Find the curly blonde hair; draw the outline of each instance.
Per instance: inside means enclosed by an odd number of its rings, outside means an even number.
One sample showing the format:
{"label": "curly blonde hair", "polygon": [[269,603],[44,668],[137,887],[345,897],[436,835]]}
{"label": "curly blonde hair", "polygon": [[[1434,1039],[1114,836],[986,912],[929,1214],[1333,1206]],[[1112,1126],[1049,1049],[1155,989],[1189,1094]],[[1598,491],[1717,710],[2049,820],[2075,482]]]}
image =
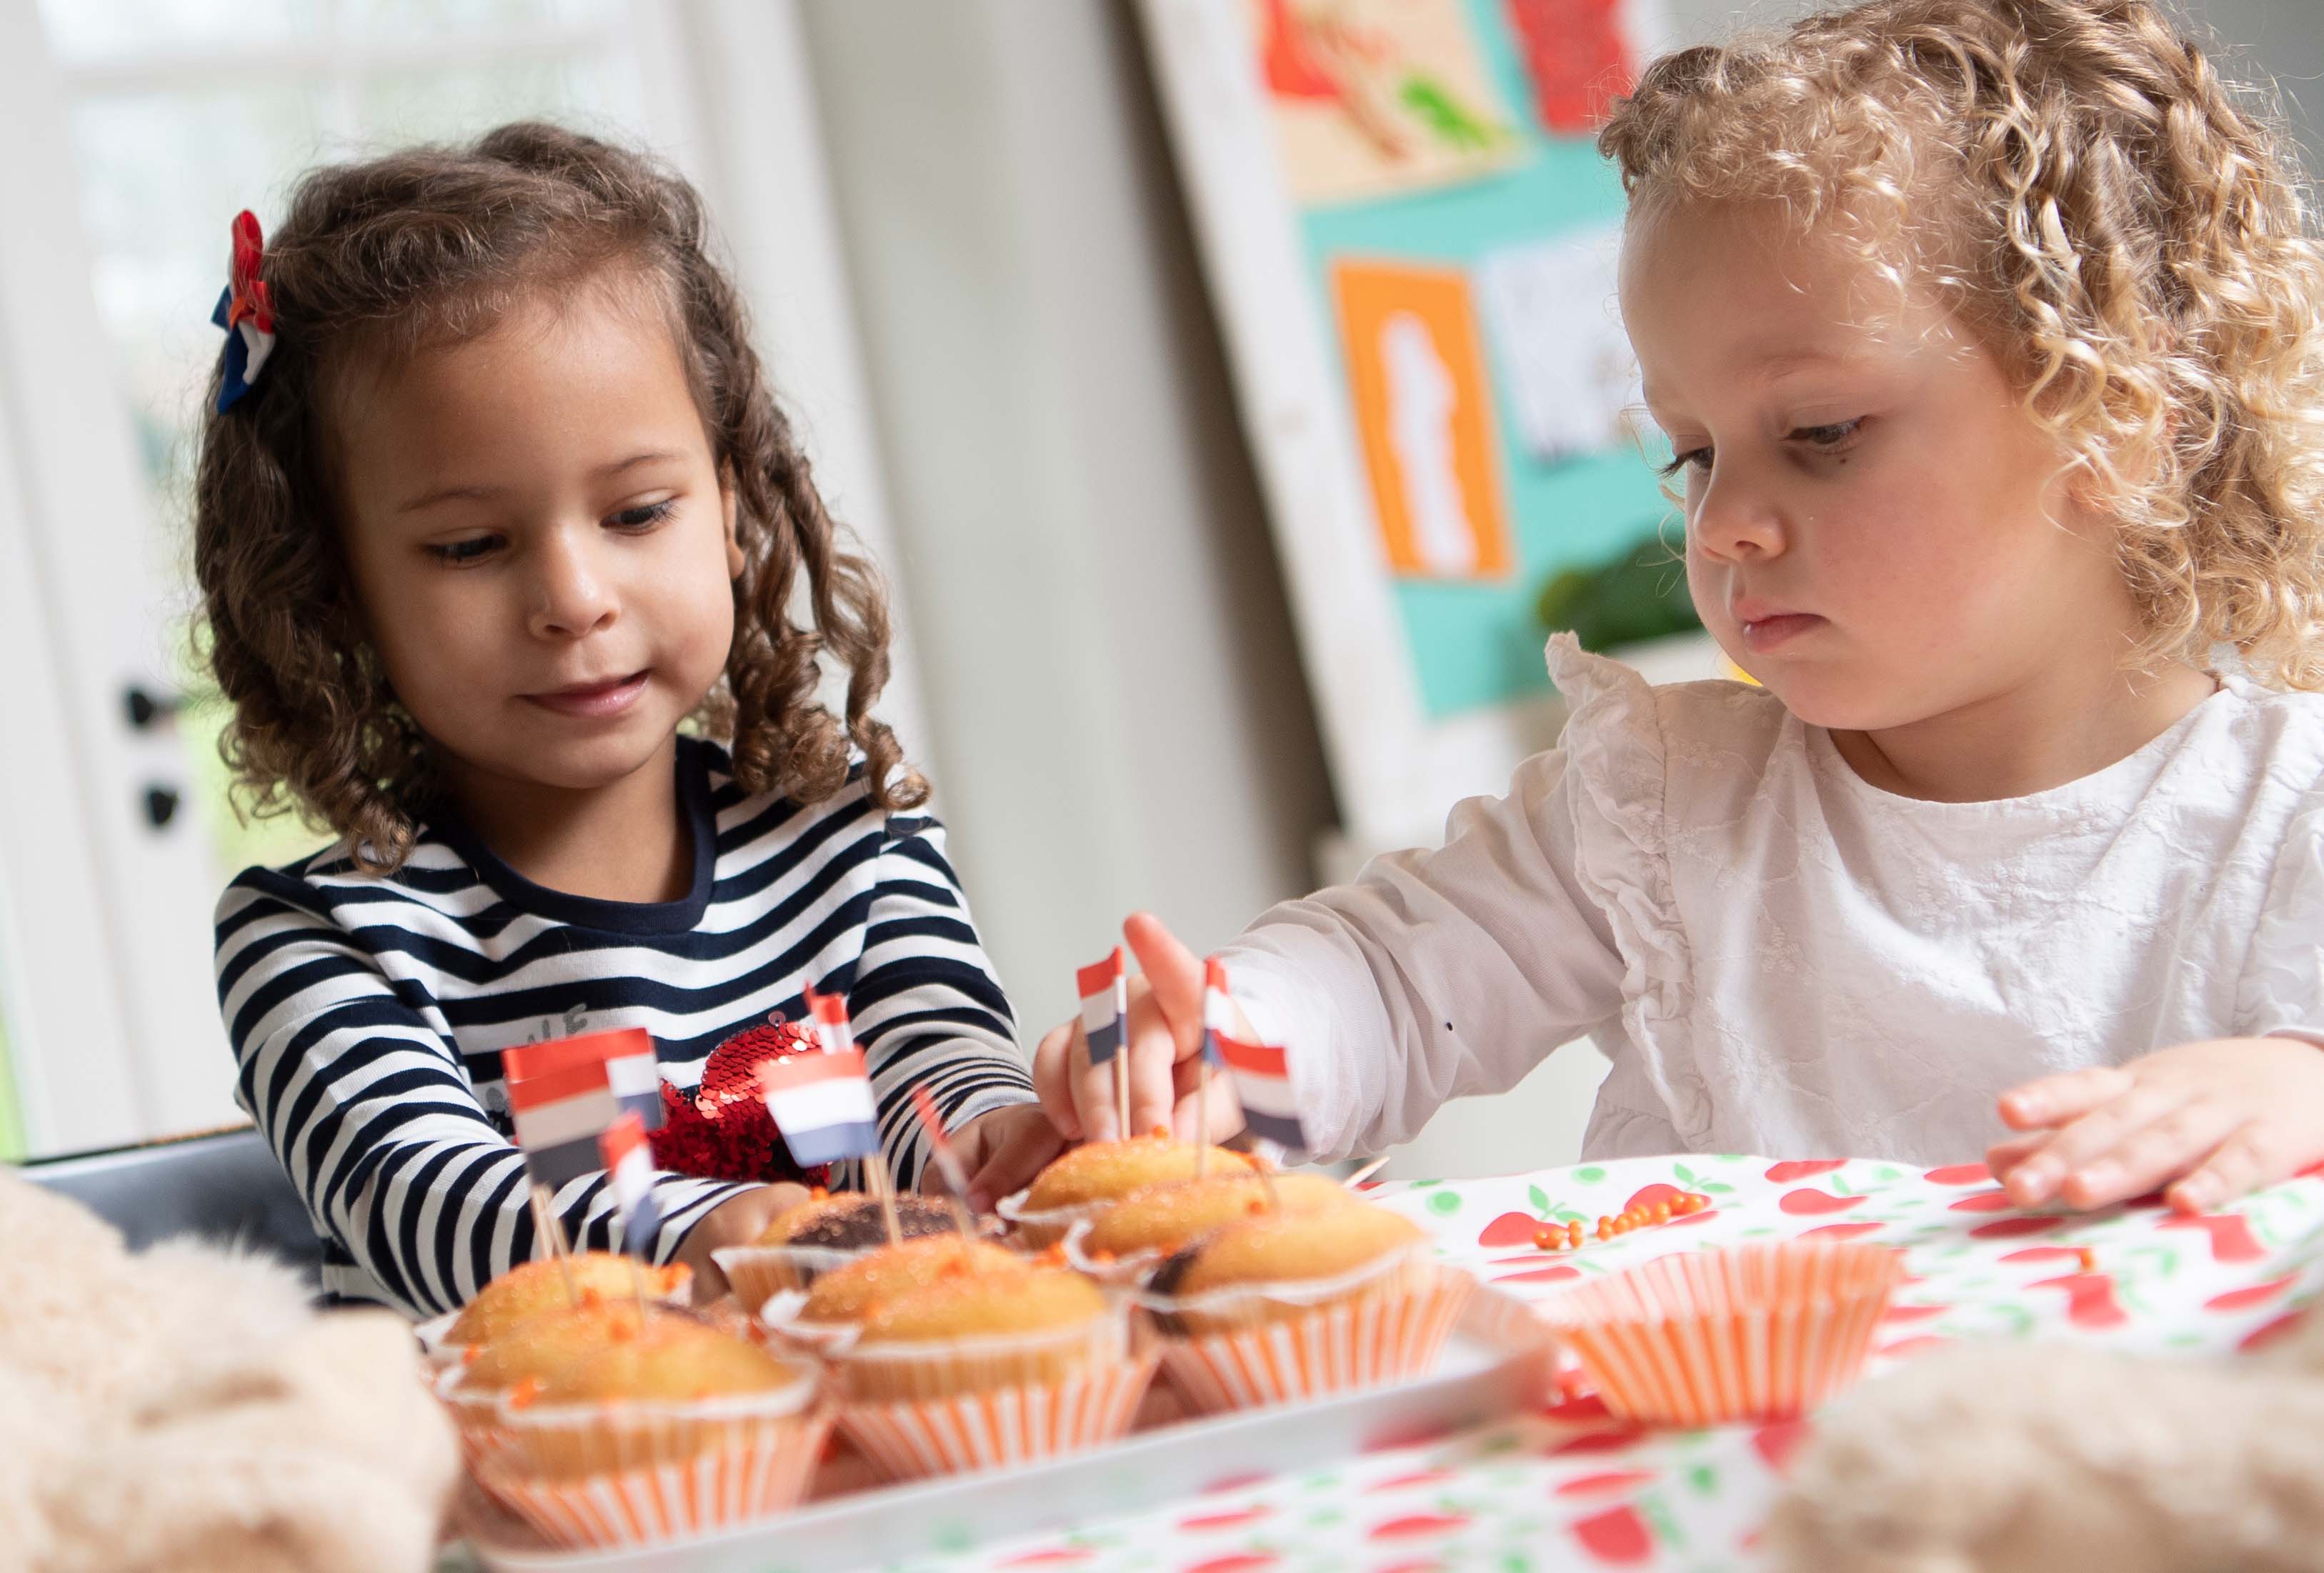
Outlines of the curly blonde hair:
{"label": "curly blonde hair", "polygon": [[[210,377],[195,483],[194,557],[202,600],[201,649],[234,716],[219,743],[243,810],[262,818],[292,812],[349,840],[363,867],[380,873],[401,867],[440,788],[426,739],[392,691],[364,624],[339,544],[331,470],[333,393],[351,366],[392,364],[427,347],[476,337],[533,296],[613,269],[630,269],[661,292],[717,463],[734,486],[744,568],[733,585],[736,628],[724,673],[694,720],[729,743],[738,783],[812,802],[838,791],[860,750],[871,794],[886,809],[914,807],[927,796],[889,728],[868,713],[889,676],[890,626],[883,591],[870,563],[845,549],[750,342],[747,315],[734,286],[708,254],[701,199],[687,182],[646,156],[549,124],[518,122],[460,147],[423,147],[308,172],[267,245],[262,275],[271,291],[278,339],[261,382],[223,413],[214,409],[224,361]],[[827,650],[849,669],[844,721],[817,703],[818,657]],[[810,621],[791,620],[793,590],[803,573]]]}
{"label": "curly blonde hair", "polygon": [[1877,0],[1802,20],[1780,35],[1682,51],[1654,62],[1601,132],[1599,147],[1618,164],[1636,216],[1688,200],[1774,199],[1801,225],[1840,236],[1892,282],[1929,282],[2014,373],[2029,409],[2061,441],[2093,501],[2119,520],[2119,557],[2147,633],[2130,663],[2208,662],[2216,644],[2235,645],[2255,677],[2285,688],[2324,689],[2324,266],[2288,141],[2262,96],[2223,81],[2205,55],[2146,0]]}

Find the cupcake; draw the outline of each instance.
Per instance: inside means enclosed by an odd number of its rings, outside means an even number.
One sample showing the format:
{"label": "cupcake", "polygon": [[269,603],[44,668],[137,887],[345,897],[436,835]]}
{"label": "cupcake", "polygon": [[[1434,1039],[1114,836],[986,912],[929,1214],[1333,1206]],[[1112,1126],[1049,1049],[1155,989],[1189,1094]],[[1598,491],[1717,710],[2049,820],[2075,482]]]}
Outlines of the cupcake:
{"label": "cupcake", "polygon": [[[712,1256],[727,1276],[741,1304],[754,1313],[777,1293],[810,1287],[819,1275],[890,1243],[885,1210],[877,1198],[859,1191],[818,1196],[777,1217],[752,1245],[718,1248]],[[899,1234],[904,1240],[957,1234],[957,1217],[949,1202],[915,1195],[898,1195],[894,1201]]]}
{"label": "cupcake", "polygon": [[1298,1215],[1361,1205],[1337,1182],[1312,1172],[1263,1175],[1240,1172],[1144,1187],[1107,1208],[1090,1221],[1076,1225],[1065,1246],[1072,1265],[1111,1283],[1130,1282],[1170,1256],[1222,1228],[1271,1213]]}
{"label": "cupcake", "polygon": [[476,1464],[478,1483],[554,1543],[563,1547],[636,1545],[741,1522],[788,1509],[805,1495],[830,1423],[816,1370],[686,1312],[639,1308],[633,1302],[589,1308],[530,1325],[486,1349],[451,1382],[454,1399],[476,1402],[463,1387],[498,1382],[521,1368],[526,1374],[493,1392],[503,1444]]}
{"label": "cupcake", "polygon": [[1026,1268],[1025,1259],[985,1240],[965,1240],[955,1233],[928,1237],[867,1253],[819,1276],[798,1312],[798,1320],[820,1326],[859,1323],[879,1303],[893,1301],[948,1278],[970,1274],[1000,1274]]}
{"label": "cupcake", "polygon": [[487,1284],[464,1309],[423,1324],[416,1330],[431,1362],[439,1366],[459,1359],[465,1350],[489,1343],[544,1311],[571,1306],[577,1299],[635,1299],[641,1288],[648,1300],[682,1303],[691,1290],[692,1270],[681,1263],[655,1267],[626,1256],[594,1251],[522,1262]]}
{"label": "cupcake", "polygon": [[1416,1376],[1432,1367],[1475,1284],[1467,1275],[1437,1265],[1424,1231],[1400,1215],[1361,1203],[1314,1211],[1270,1213],[1226,1226],[1172,1256],[1154,1273],[1139,1297],[1165,1334],[1162,1364],[1192,1409],[1205,1412],[1291,1401]]}
{"label": "cupcake", "polygon": [[1879,1321],[1903,1271],[1901,1255],[1892,1248],[1857,1242],[1797,1240],[1665,1256],[1569,1292],[1541,1310],[1542,1317],[1578,1357],[1611,1412],[1640,1422],[1695,1426],[1801,1415],[1844,1390],[1859,1375]]}
{"label": "cupcake", "polygon": [[1108,1205],[1148,1186],[1194,1179],[1199,1165],[1211,1173],[1250,1173],[1259,1168],[1256,1159],[1217,1146],[1204,1150],[1174,1140],[1166,1131],[1151,1135],[1120,1141],[1087,1144],[1066,1152],[1040,1173],[1029,1188],[1001,1203],[999,1210],[1035,1248],[1062,1241],[1076,1222],[1093,1218]]}
{"label": "cupcake", "polygon": [[895,1298],[872,1301],[864,1306],[853,1343],[834,1359],[844,1393],[852,1399],[881,1400],[927,1397],[1056,1381],[1093,1362],[1120,1359],[1124,1352],[1123,1320],[1093,1283],[1076,1273],[1019,1264],[1000,1271],[952,1273]]}

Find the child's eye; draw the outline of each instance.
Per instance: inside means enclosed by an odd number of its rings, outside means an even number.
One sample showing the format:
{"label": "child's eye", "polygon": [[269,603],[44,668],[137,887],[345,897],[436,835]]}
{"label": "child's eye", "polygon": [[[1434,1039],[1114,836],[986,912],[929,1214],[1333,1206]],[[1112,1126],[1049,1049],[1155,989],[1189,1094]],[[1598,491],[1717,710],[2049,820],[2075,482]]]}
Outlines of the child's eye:
{"label": "child's eye", "polygon": [[1856,418],[1841,422],[1794,428],[1789,435],[1789,440],[1803,442],[1816,448],[1833,449],[1845,445],[1863,425],[1863,418]]}
{"label": "child's eye", "polygon": [[660,522],[669,516],[674,506],[674,499],[667,499],[657,502],[621,511],[610,516],[607,522],[618,528],[642,531]]}
{"label": "child's eye", "polygon": [[498,537],[482,536],[443,544],[431,544],[426,548],[430,555],[446,563],[457,565],[473,561],[485,555],[501,544]]}
{"label": "child's eye", "polygon": [[1714,450],[1707,445],[1696,448],[1675,454],[1671,461],[1658,468],[1657,474],[1665,479],[1672,478],[1686,468],[1692,467],[1707,472],[1712,461]]}

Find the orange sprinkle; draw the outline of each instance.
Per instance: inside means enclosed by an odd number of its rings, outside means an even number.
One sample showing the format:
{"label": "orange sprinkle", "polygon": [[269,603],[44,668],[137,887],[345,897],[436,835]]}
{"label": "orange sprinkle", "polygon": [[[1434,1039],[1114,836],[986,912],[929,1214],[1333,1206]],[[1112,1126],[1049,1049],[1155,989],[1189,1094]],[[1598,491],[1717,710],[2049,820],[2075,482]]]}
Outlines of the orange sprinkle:
{"label": "orange sprinkle", "polygon": [[536,1377],[527,1376],[513,1386],[509,1394],[507,1401],[511,1408],[521,1410],[530,1406],[538,1398],[540,1384]]}
{"label": "orange sprinkle", "polygon": [[830,1193],[827,1187],[817,1185],[810,1188],[809,1196],[811,1200],[820,1200],[827,1199]]}
{"label": "orange sprinkle", "polygon": [[473,1365],[480,1357],[484,1350],[483,1346],[479,1344],[472,1344],[464,1347],[461,1356],[461,1362],[464,1366]]}
{"label": "orange sprinkle", "polygon": [[1044,1249],[1036,1259],[1041,1265],[1054,1267],[1065,1265],[1065,1256],[1063,1243],[1054,1243]]}
{"label": "orange sprinkle", "polygon": [[1660,1201],[1655,1204],[1653,1212],[1653,1221],[1657,1224],[1667,1223],[1673,1216],[1671,1204],[1667,1201]]}
{"label": "orange sprinkle", "polygon": [[1579,1248],[1583,1240],[1583,1225],[1578,1220],[1570,1220],[1566,1227],[1568,1243],[1569,1248]]}
{"label": "orange sprinkle", "polygon": [[2096,1272],[2096,1258],[2092,1248],[2086,1246],[2078,1248],[2078,1264],[2080,1271],[2085,1274],[2090,1274]]}
{"label": "orange sprinkle", "polygon": [[1167,1124],[1158,1123],[1150,1128],[1148,1134],[1151,1138],[1168,1140],[1172,1135],[1171,1127]]}
{"label": "orange sprinkle", "polygon": [[1598,1221],[1596,1230],[1597,1237],[1601,1242],[1612,1237],[1613,1231],[1610,1219],[1601,1216]]}
{"label": "orange sprinkle", "polygon": [[1116,1261],[1116,1255],[1112,1251],[1101,1249],[1092,1254],[1091,1260],[1100,1265],[1109,1265]]}
{"label": "orange sprinkle", "polygon": [[1548,1228],[1540,1228],[1534,1233],[1533,1241],[1536,1248],[1546,1250],[1553,1246],[1553,1231]]}

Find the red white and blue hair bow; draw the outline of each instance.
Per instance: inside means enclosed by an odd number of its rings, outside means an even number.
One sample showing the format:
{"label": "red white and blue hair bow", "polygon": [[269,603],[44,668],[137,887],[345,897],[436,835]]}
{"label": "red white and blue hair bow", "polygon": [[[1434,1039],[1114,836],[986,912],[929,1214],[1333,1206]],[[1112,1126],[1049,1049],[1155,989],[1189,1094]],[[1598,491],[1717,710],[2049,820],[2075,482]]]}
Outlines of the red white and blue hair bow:
{"label": "red white and blue hair bow", "polygon": [[215,407],[221,414],[250,391],[259,376],[275,344],[274,317],[269,285],[259,276],[264,253],[261,227],[254,213],[244,209],[233,220],[230,282],[220,297],[211,320],[227,333],[223,378]]}

